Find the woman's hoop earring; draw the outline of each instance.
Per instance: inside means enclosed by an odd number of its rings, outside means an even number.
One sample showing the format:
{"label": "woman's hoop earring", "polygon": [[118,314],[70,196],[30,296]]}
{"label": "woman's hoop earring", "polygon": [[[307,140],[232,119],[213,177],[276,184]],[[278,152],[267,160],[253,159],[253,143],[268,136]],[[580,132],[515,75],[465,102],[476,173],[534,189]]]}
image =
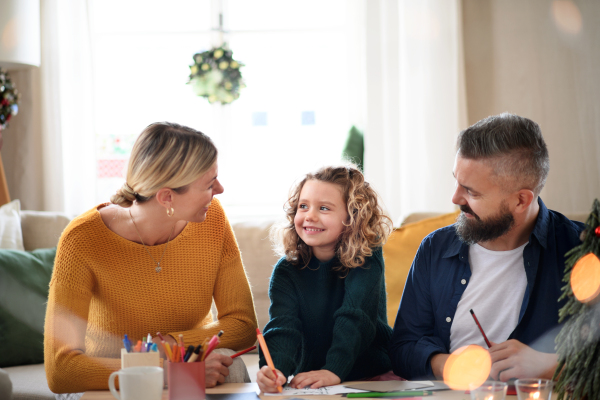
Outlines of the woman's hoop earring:
{"label": "woman's hoop earring", "polygon": [[166,211],[168,216],[171,217],[174,215],[174,210],[171,206],[169,209],[168,207]]}

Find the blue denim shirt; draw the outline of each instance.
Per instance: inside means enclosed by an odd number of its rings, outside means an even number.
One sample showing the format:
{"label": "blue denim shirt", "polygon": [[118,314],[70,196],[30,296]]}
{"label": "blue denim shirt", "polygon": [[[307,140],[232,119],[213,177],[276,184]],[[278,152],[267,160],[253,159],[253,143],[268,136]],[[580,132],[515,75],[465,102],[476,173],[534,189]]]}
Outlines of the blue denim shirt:
{"label": "blue denim shirt", "polygon": [[[440,229],[427,236],[420,245],[408,276],[397,316],[389,349],[394,373],[406,379],[434,378],[429,358],[438,353],[449,353],[450,343],[450,329],[459,301],[469,282],[471,275],[469,260],[469,246],[460,241],[452,225]],[[540,208],[535,226],[524,249],[523,254],[527,285],[517,325],[508,339],[515,339],[538,350],[550,353],[554,353],[554,338],[558,324],[558,311],[565,303],[557,301],[562,291],[565,260],[565,253],[580,243],[579,236],[584,227],[582,223],[569,220],[561,214],[547,209],[542,200],[538,198]],[[550,336],[550,340],[539,340],[545,335]]]}

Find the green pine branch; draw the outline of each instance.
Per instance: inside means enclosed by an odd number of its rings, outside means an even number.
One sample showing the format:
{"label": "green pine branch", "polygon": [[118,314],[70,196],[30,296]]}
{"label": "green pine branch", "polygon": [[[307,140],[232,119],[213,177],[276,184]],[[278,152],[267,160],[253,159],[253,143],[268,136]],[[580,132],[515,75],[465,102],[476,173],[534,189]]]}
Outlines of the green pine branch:
{"label": "green pine branch", "polygon": [[581,245],[566,253],[565,272],[563,279],[565,284],[561,289],[562,293],[559,300],[567,299],[566,303],[559,311],[559,322],[566,321],[556,339],[556,348],[558,356],[558,365],[553,378],[557,379],[556,388],[558,395],[558,400],[600,399],[600,303],[594,304],[585,304],[578,301],[573,294],[570,282],[572,269],[580,258],[591,252],[600,258],[600,239],[595,234],[595,230],[600,224],[600,203],[597,198],[593,204],[591,213],[586,222],[586,233]]}

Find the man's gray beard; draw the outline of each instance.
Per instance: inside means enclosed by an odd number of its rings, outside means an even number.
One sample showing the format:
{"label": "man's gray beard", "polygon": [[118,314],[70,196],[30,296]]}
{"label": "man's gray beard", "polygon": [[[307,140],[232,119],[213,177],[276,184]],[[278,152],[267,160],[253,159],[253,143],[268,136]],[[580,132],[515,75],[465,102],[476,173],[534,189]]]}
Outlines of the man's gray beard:
{"label": "man's gray beard", "polygon": [[461,241],[469,245],[475,244],[481,242],[487,242],[499,238],[508,232],[514,224],[514,218],[507,206],[503,203],[498,214],[483,220],[478,217],[474,219],[468,219],[462,211],[455,224],[455,230],[457,235]]}

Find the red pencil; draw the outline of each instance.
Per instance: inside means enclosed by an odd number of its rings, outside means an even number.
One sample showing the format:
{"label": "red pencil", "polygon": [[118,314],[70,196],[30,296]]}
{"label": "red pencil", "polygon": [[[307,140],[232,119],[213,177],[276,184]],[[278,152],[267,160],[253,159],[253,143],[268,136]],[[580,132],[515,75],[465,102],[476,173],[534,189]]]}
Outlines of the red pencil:
{"label": "red pencil", "polygon": [[231,356],[232,359],[244,354],[257,348],[257,346],[253,346],[249,348],[241,351]]}
{"label": "red pencil", "polygon": [[491,349],[491,344],[484,332],[473,310],[471,309],[470,308],[470,312],[481,333],[489,349],[490,347]]}

